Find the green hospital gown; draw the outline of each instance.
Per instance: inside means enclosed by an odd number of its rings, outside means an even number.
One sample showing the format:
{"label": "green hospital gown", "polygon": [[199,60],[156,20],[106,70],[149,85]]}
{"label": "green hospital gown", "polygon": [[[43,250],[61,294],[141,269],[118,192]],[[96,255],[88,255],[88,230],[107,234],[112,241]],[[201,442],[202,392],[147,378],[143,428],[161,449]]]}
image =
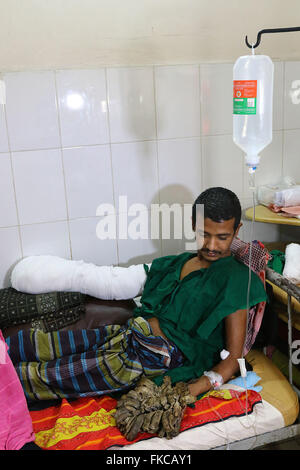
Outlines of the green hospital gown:
{"label": "green hospital gown", "polygon": [[[141,316],[147,319],[151,317],[157,317],[162,331],[166,337],[177,345],[185,356],[185,360],[183,365],[167,372],[173,382],[190,380],[201,376],[205,370],[209,370],[220,361],[220,351],[226,347],[223,320],[226,316],[238,310],[247,308],[247,294],[249,274],[248,267],[236,260],[233,255],[214,261],[208,268],[204,268],[191,272],[180,281],[181,269],[186,262],[197,254],[185,252],[179,255],[161,257],[154,260],[148,273],[141,301],[141,306],[135,309],[134,316]],[[267,300],[265,289],[263,283],[257,275],[252,273],[251,277],[250,302],[250,307]],[[162,383],[162,376],[154,380],[158,384]]]}

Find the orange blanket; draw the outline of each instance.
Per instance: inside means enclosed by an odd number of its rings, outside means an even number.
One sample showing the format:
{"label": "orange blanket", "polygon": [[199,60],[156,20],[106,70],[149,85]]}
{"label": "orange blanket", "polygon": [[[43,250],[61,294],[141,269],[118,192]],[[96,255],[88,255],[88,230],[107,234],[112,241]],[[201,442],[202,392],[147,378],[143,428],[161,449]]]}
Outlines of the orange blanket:
{"label": "orange blanket", "polygon": [[[83,398],[70,402],[65,399],[59,405],[39,411],[31,411],[30,413],[36,438],[35,443],[43,449],[52,450],[105,450],[112,446],[122,446],[153,437],[153,434],[145,433],[139,433],[134,441],[127,441],[115,425],[115,421],[113,416],[117,401],[105,395],[104,397]],[[247,412],[251,413],[255,404],[261,402],[261,397],[256,391],[248,390],[247,397],[245,392],[238,392],[231,390],[221,390],[208,393],[195,403],[195,407],[187,407],[181,425],[181,432],[188,429],[231,417],[244,415],[247,403]]]}

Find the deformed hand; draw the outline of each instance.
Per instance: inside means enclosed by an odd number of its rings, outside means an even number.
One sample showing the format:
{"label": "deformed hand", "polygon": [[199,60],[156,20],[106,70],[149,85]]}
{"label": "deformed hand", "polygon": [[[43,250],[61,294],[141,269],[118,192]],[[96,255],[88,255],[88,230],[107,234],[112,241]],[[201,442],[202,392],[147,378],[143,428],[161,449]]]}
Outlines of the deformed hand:
{"label": "deformed hand", "polygon": [[165,375],[162,385],[158,386],[153,382],[146,378],[142,378],[134,389],[121,397],[117,404],[117,408],[115,414],[116,425],[128,441],[133,441],[139,432],[146,432],[170,439],[178,435],[186,406],[196,401],[196,397],[190,394],[187,384],[179,381],[175,386],[171,386],[171,378]]}

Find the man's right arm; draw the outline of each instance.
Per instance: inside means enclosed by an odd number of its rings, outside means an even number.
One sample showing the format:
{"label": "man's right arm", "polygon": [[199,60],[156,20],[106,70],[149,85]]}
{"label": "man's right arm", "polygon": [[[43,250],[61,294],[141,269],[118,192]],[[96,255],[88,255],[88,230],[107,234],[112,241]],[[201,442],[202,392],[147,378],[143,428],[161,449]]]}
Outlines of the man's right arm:
{"label": "man's right arm", "polygon": [[[239,365],[237,359],[242,357],[243,350],[246,332],[247,318],[247,310],[237,310],[237,311],[227,316],[225,320],[226,350],[229,352],[229,356],[224,360],[221,361],[212,368],[213,371],[221,375],[225,384],[231,377],[239,371]],[[202,376],[193,383],[189,384],[189,390],[192,395],[197,396],[210,390],[211,386],[209,379],[205,376]]]}

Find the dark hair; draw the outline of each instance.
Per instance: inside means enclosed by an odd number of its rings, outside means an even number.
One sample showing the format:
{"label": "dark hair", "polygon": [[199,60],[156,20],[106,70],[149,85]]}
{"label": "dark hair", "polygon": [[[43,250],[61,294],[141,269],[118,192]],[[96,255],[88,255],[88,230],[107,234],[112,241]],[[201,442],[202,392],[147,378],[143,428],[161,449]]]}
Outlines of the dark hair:
{"label": "dark hair", "polygon": [[206,190],[199,195],[195,201],[192,208],[192,220],[193,228],[195,228],[196,222],[196,208],[197,204],[204,204],[204,217],[209,218],[215,222],[221,222],[235,217],[234,232],[237,228],[241,219],[241,206],[238,197],[230,190],[220,187],[214,187]]}

